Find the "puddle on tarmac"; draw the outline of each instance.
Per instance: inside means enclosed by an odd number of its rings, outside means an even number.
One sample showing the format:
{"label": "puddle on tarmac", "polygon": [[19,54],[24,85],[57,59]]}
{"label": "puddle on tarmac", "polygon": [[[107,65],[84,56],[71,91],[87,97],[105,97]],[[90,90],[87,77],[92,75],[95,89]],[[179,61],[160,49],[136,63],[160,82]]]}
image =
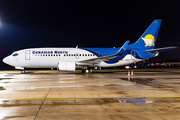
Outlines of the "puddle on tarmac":
{"label": "puddle on tarmac", "polygon": [[[0,87],[0,90],[48,90],[52,88],[74,88],[79,87],[77,88],[82,87],[93,87],[91,86],[45,86],[41,87],[29,86],[20,86],[16,87]],[[103,85],[99,85],[97,86],[101,86]]]}
{"label": "puddle on tarmac", "polygon": [[[0,90],[48,90],[52,88],[57,88],[55,89],[62,88],[74,88],[89,87],[102,87],[106,86],[109,87],[107,86],[112,87],[121,86],[118,84],[108,84],[106,85],[89,85],[83,86],[79,85],[69,86],[43,86],[39,87],[33,86],[21,86],[11,87],[13,86],[9,87],[11,86],[6,87],[4,86],[5,87],[0,87]],[[123,86],[130,86],[135,84],[120,84]],[[68,82],[69,81],[65,82],[63,81],[59,83],[76,83],[72,81]]]}
{"label": "puddle on tarmac", "polygon": [[3,87],[0,87],[0,90],[7,90]]}
{"label": "puddle on tarmac", "polygon": [[120,78],[123,80],[135,83],[138,83],[139,84],[152,86],[153,85],[152,81],[155,79],[149,78]]}
{"label": "puddle on tarmac", "polygon": [[41,105],[44,100],[45,99],[20,99],[16,100],[8,99],[0,99],[0,106],[5,107],[21,106],[24,105],[22,106],[35,105]]}
{"label": "puddle on tarmac", "polygon": [[[180,98],[107,98],[93,99],[89,98],[91,99],[46,99],[44,103],[44,105],[51,105],[55,106],[62,105],[98,105],[105,104],[116,103],[120,104],[125,103],[144,103],[142,104],[149,103],[180,103]],[[37,105],[41,105],[44,100],[45,99],[30,99],[26,100],[22,99],[16,100],[1,100],[0,98],[0,107],[5,107],[22,106]]]}
{"label": "puddle on tarmac", "polygon": [[[14,87],[10,86],[6,87],[4,86],[0,86],[0,90],[49,90],[51,88],[70,88],[75,87],[73,88],[82,87],[95,87],[112,86],[112,87],[119,86],[130,86],[134,85],[142,87],[142,85],[146,85],[151,86],[158,88],[163,87],[163,86],[158,85],[152,82],[154,79],[150,78],[141,78],[143,79],[138,78],[134,78],[129,80],[129,78],[122,78],[119,80],[122,80],[127,81],[125,83],[120,85],[118,84],[110,84],[102,85],[104,84],[100,85],[89,85],[83,86],[79,85],[67,86],[42,86],[38,87],[34,86],[18,86]],[[59,80],[54,82],[56,83],[75,83],[78,81],[67,81]],[[94,82],[95,83],[112,83],[112,82],[116,83],[120,82],[118,80],[116,81],[112,81],[106,80],[108,81],[104,81]],[[41,83],[41,82],[45,83],[48,82],[46,83],[53,82],[55,81],[53,81],[39,81],[35,83]],[[82,83],[87,83],[85,82],[79,82]],[[35,82],[33,81],[31,82],[29,83],[31,83]],[[138,83],[139,84],[134,84],[134,83]],[[8,83],[10,82],[5,82]],[[19,83],[18,81],[17,83]]]}
{"label": "puddle on tarmac", "polygon": [[[93,105],[100,104],[117,103],[150,103],[154,102],[153,100],[146,98],[129,99],[128,97],[128,99],[124,98],[104,98],[102,99],[46,99],[46,103],[45,101],[44,105],[56,105],[54,106],[61,105]],[[43,100],[44,99],[40,99],[34,100],[35,99],[31,99],[27,100],[0,100],[0,106],[5,107],[21,106],[36,105],[40,105]],[[179,101],[180,103],[180,100]]]}
{"label": "puddle on tarmac", "polygon": [[89,105],[100,104],[117,103],[152,103],[156,102],[160,103],[164,102],[162,103],[169,103],[173,102],[174,104],[176,102],[180,103],[180,98],[172,98],[174,99],[170,98],[103,98],[101,99],[61,99],[55,100],[55,99],[53,100],[47,99],[45,104],[58,105]]}
{"label": "puddle on tarmac", "polygon": [[13,119],[26,117],[28,116],[6,116],[5,115],[4,120]]}
{"label": "puddle on tarmac", "polygon": [[0,81],[5,80],[10,80],[10,78],[0,78]]}
{"label": "puddle on tarmac", "polygon": [[[172,89],[175,88],[171,86],[167,86],[163,84],[160,83],[162,82],[155,82],[153,81],[158,79],[148,78],[136,78],[130,77],[128,78],[121,78],[121,80],[128,81],[128,82],[137,83],[136,86],[142,87],[142,85],[149,86],[151,86],[155,88],[162,88],[163,89],[168,87],[168,89]],[[169,80],[169,78],[163,78],[160,80]],[[177,79],[179,82],[179,79],[175,78],[170,78],[173,79]],[[174,84],[178,84],[178,82],[174,82]],[[173,84],[172,81],[171,84]]]}
{"label": "puddle on tarmac", "polygon": [[120,86],[117,84],[109,84],[107,85],[103,85],[106,86]]}

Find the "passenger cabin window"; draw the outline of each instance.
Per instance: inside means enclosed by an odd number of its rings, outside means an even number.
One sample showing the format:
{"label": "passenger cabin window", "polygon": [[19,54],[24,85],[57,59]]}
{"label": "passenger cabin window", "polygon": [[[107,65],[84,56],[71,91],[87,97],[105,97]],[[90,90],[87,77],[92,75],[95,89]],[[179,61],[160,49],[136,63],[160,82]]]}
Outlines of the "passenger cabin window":
{"label": "passenger cabin window", "polygon": [[20,54],[16,53],[11,56],[18,56]]}

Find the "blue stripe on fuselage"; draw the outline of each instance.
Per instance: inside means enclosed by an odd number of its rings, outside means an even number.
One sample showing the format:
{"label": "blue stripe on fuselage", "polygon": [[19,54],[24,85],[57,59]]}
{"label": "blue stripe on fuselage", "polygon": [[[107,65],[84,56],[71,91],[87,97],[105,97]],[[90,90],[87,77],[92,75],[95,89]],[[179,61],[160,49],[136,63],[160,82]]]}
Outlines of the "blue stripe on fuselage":
{"label": "blue stripe on fuselage", "polygon": [[[111,59],[108,59],[108,61],[104,61],[105,63],[112,64],[119,62],[119,60],[122,60],[125,56],[129,54],[131,55],[131,54],[137,59],[143,59],[151,57],[155,54],[153,53],[145,52],[145,50],[141,50],[127,49],[123,55],[121,56],[117,56]],[[92,53],[93,54],[94,54],[98,57],[103,57],[100,55],[105,54],[109,54],[111,55],[116,54],[119,49],[120,48],[82,48],[80,49],[86,50]]]}

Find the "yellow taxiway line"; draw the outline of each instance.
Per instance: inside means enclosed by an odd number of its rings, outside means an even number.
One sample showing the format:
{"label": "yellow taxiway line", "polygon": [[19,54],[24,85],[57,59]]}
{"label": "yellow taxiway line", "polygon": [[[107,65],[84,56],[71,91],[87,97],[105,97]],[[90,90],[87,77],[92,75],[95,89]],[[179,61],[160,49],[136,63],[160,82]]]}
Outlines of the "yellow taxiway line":
{"label": "yellow taxiway line", "polygon": [[[135,98],[133,99],[144,98],[180,98],[180,96],[147,96],[145,97],[54,97],[50,98],[50,97],[45,99],[111,99],[117,98],[122,99],[129,99],[127,98],[131,99]],[[7,99],[11,100],[24,99],[44,99],[46,98],[0,98],[0,101],[2,99],[6,99],[7,101]]]}

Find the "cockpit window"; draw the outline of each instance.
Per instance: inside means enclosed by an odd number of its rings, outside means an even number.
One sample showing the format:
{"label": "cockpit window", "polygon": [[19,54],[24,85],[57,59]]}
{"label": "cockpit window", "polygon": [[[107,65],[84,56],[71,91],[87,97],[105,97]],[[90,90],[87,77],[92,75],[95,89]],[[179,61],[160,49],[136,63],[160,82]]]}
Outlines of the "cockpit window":
{"label": "cockpit window", "polygon": [[11,56],[18,56],[19,54],[18,53],[15,53]]}

